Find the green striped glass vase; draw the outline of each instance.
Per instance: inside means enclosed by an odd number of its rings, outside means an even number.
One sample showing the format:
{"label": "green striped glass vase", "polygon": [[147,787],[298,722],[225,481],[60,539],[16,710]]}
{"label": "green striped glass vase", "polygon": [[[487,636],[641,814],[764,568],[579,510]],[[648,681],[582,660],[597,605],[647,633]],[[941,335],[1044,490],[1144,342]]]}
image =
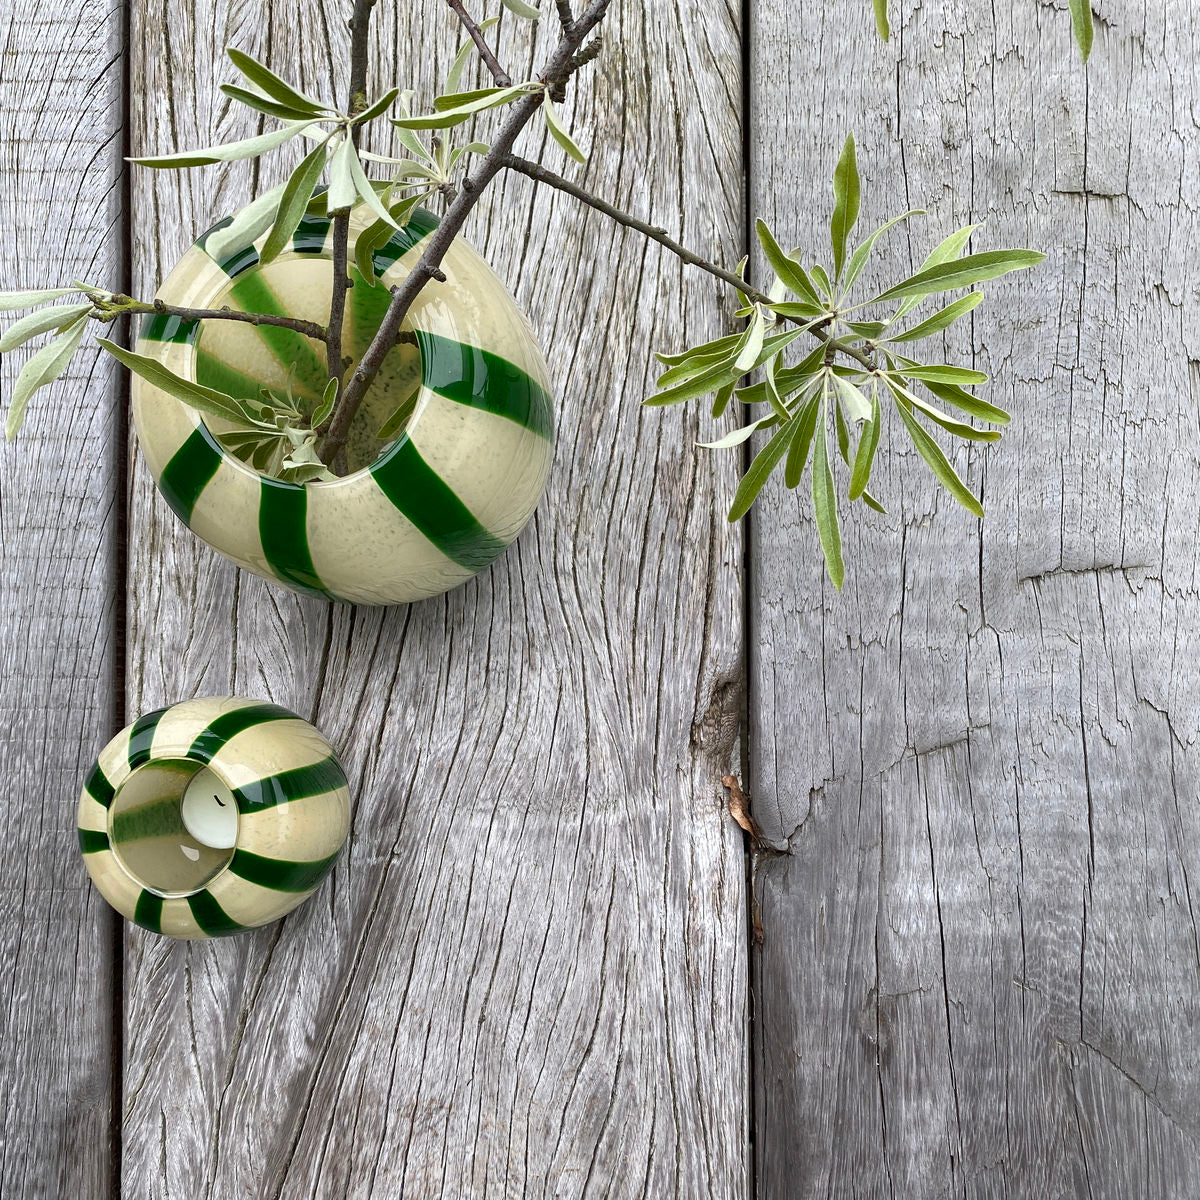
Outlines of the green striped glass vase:
{"label": "green striped glass vase", "polygon": [[210,938],[262,925],[283,916],[309,896],[332,867],[349,831],[351,801],[345,774],[328,742],[313,726],[286,708],[241,697],[192,699],[145,715],[120,733],[103,749],[83,787],[77,817],[79,843],[90,876],[107,901],[127,918],[152,931],[184,939]]}
{"label": "green striped glass vase", "polygon": [[[133,382],[133,408],[140,447],[159,489],[176,514],[203,540],[242,567],[299,591],[353,603],[382,605],[404,603],[445,592],[491,564],[528,522],[544,490],[553,450],[553,423],[546,366],[527,319],[481,257],[459,237],[441,265],[447,280],[428,284],[406,320],[410,338],[392,350],[364,403],[347,444],[349,475],[300,487],[265,476],[228,451],[217,437],[229,430],[137,377]],[[171,305],[190,308],[231,308],[287,315],[324,324],[328,320],[332,239],[327,218],[307,218],[285,252],[261,265],[256,244],[237,245],[221,223],[195,242],[166,280],[157,295]],[[261,387],[284,390],[313,405],[326,380],[325,347],[291,330],[226,321],[195,322],[158,314],[144,321],[137,348],[184,377],[235,395],[257,397]],[[374,286],[352,268],[345,327],[346,351],[357,360],[378,327],[394,286],[407,276],[437,220],[419,209],[408,225],[374,255]],[[398,439],[383,442],[376,436],[386,420],[402,408],[410,414]],[[352,239],[374,218],[362,208],[352,213]]]}

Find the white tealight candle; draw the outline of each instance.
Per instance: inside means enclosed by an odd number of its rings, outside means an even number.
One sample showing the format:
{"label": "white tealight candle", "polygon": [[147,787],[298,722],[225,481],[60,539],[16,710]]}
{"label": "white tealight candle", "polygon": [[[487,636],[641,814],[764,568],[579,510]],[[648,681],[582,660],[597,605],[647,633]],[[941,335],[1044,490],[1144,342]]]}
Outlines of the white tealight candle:
{"label": "white tealight candle", "polygon": [[223,849],[232,848],[236,844],[238,813],[235,799],[229,789],[208,768],[200,768],[190,781],[183,796],[181,811],[183,823],[188,832],[198,843],[214,848]]}

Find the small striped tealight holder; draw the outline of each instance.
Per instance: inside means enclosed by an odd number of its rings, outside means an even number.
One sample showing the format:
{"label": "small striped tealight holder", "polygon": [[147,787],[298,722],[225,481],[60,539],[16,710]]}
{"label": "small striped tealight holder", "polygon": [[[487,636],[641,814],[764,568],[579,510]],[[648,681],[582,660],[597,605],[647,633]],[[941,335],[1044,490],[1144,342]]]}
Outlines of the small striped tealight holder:
{"label": "small striped tealight holder", "polygon": [[348,835],[351,803],[346,777],[329,743],[312,725],[282,706],[236,697],[192,699],[142,716],[113,739],[100,754],[84,786],[78,810],[78,837],[89,875],[106,900],[125,917],[154,932],[187,940],[234,934],[278,919],[311,895],[332,866]]}

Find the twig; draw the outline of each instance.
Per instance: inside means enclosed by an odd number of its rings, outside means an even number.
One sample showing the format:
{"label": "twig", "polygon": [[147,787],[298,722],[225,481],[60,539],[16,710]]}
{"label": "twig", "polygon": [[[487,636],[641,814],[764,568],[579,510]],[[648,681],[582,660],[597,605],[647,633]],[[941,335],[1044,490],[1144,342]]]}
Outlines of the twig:
{"label": "twig", "polygon": [[[341,381],[345,366],[343,359],[343,331],[347,293],[350,283],[348,271],[349,213],[348,209],[332,213],[333,237],[332,267],[333,274],[326,348],[328,377]],[[369,62],[369,30],[371,17],[376,0],[355,0],[349,23],[351,34],[350,75],[346,113],[353,117],[367,107],[366,87]],[[361,126],[351,125],[349,135],[357,148]]]}
{"label": "twig", "polygon": [[[773,303],[769,295],[752,287],[737,275],[720,267],[671,238],[663,228],[654,226],[591,194],[568,179],[549,170],[539,164],[510,153],[501,164],[506,168],[525,175],[537,182],[544,183],[571,196],[622,225],[636,231],[666,248],[686,263],[694,266],[738,289],[751,300],[763,304]],[[868,370],[874,370],[874,365],[867,356],[850,343],[832,337],[818,325],[810,331],[831,349],[840,352],[857,361]],[[800,318],[794,318],[796,323],[806,323]]]}
{"label": "twig", "polygon": [[200,309],[171,305],[157,299],[151,302],[139,301],[120,293],[104,299],[92,298],[99,312],[94,314],[98,320],[108,321],[125,314],[157,314],[175,316],[185,320],[225,320],[241,322],[257,326],[274,326],[292,330],[314,340],[325,342],[327,337],[326,327],[317,323],[290,317],[241,311],[226,307],[218,309]]}
{"label": "twig", "polygon": [[499,87],[511,87],[512,79],[502,67],[488,44],[478,23],[469,16],[461,0],[446,0],[447,4],[456,15],[477,47],[480,57]]}
{"label": "twig", "polygon": [[[404,320],[417,296],[431,279],[485,188],[498,175],[518,136],[542,104],[543,92],[534,90],[512,103],[489,153],[481,159],[473,176],[463,178],[460,192],[433,233],[426,239],[424,253],[402,284],[393,289],[390,305],[371,343],[359,361],[336,406],[319,450],[322,459],[328,463],[345,443],[351,425],[366,392],[396,340]],[[563,36],[539,78],[548,87],[571,75],[573,55],[604,16],[611,0],[593,0]]]}
{"label": "twig", "polygon": [[565,30],[569,29],[574,23],[574,18],[570,4],[570,0],[555,0],[557,13],[562,27]]}

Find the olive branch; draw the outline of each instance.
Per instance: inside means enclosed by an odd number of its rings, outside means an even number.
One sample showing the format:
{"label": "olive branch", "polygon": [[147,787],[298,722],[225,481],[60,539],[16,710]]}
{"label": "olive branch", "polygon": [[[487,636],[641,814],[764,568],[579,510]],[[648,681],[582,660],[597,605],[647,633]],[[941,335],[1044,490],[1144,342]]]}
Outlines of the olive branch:
{"label": "olive branch", "polygon": [[[300,483],[344,474],[346,439],[364,398],[390,350],[404,338],[404,319],[427,284],[446,281],[440,264],[489,184],[507,170],[558,190],[647,238],[737,291],[742,330],[678,352],[657,355],[666,368],[645,404],[663,407],[712,395],[712,416],[719,419],[734,402],[761,413],[703,447],[736,448],[761,431],[771,434],[744,474],[729,510],[730,521],[743,516],[780,464],[786,487],[797,488],[811,460],[812,503],[830,579],[840,588],[844,575],[830,429],[848,477],[847,498],[883,510],[868,488],[885,412],[892,410],[940,484],[976,516],[983,509],[955,471],[928,427],[971,441],[996,441],[1001,431],[977,428],[945,410],[1000,427],[1009,415],[970,391],[987,377],[966,367],[909,357],[911,346],[945,330],[983,301],[974,289],[922,319],[907,319],[929,297],[976,286],[1043,260],[1034,250],[1004,249],[965,253],[976,226],[966,226],[938,243],[915,274],[862,301],[853,291],[882,236],[917,211],[893,218],[851,248],[861,203],[854,136],[847,137],[834,171],[829,265],[781,247],[765,221],[755,227],[772,279],[763,291],[746,280],[747,258],[730,271],[688,249],[667,233],[515,151],[518,136],[539,114],[551,138],[577,163],[587,160],[557,110],[573,77],[602,52],[599,30],[611,0],[590,0],[577,16],[570,0],[554,0],[560,40],[534,77],[514,82],[487,40],[499,17],[474,21],[461,0],[446,0],[466,36],[429,113],[412,111],[413,93],[393,87],[374,99],[366,94],[370,21],[378,0],[352,0],[349,89],[342,107],[309,96],[250,55],[230,47],[226,53],[241,79],[220,88],[227,97],[280,124],[268,133],[203,149],[130,160],[150,169],[188,169],[261,156],[299,139],[312,144],[284,184],[265,192],[218,230],[226,252],[260,242],[259,261],[267,264],[287,248],[306,215],[331,219],[333,274],[329,319],[325,324],[228,309],[191,309],[135,298],[76,280],[66,288],[0,293],[0,312],[34,309],[0,336],[2,354],[46,333],[54,336],[25,363],[10,399],[5,436],[15,437],[31,397],[65,371],[88,325],[138,313],[283,326],[324,345],[329,378],[320,399],[264,388],[254,397],[233,396],[184,379],[157,362],[101,337],[98,343],[128,369],[204,414],[220,417],[231,429],[219,436],[231,451],[268,475]],[[404,281],[392,287],[387,311],[370,344],[355,363],[344,357],[343,327],[349,279],[350,211],[364,205],[375,220],[354,239],[354,263],[368,286],[376,285],[373,255],[428,202],[442,205],[441,218]],[[389,120],[406,155],[394,158],[361,150],[362,129]],[[449,132],[492,110],[505,110],[492,141],[452,142]],[[1092,45],[1093,19],[1087,0],[1068,0],[1075,38],[1085,61]],[[463,90],[462,75],[475,55],[491,77],[491,86]],[[408,399],[378,430],[381,438],[397,437],[411,408]],[[523,0],[500,0],[517,19],[535,21],[542,15]],[[886,0],[871,0],[878,33],[890,37]],[[389,178],[371,179],[367,166]],[[803,337],[806,353],[791,349]]]}

